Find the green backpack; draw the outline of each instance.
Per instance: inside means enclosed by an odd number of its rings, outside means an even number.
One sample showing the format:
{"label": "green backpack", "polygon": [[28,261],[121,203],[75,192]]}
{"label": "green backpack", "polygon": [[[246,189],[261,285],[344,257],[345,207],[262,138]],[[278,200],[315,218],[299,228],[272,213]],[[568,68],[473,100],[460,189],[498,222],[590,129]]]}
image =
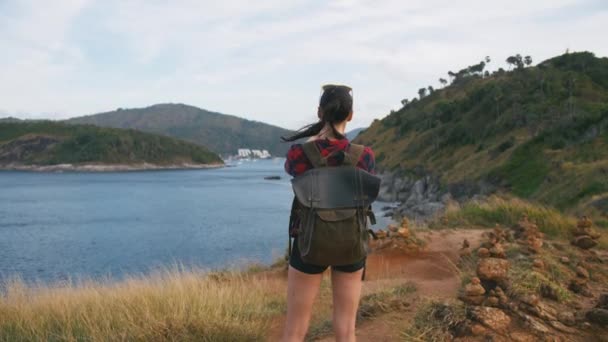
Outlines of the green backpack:
{"label": "green backpack", "polygon": [[[361,261],[368,254],[368,234],[373,233],[368,227],[368,216],[371,223],[376,224],[371,205],[377,197],[380,184],[380,178],[356,166],[365,146],[350,143],[348,151],[337,151],[344,154],[344,160],[341,166],[328,167],[327,158],[322,156],[315,143],[311,141],[303,144],[303,150],[314,167],[291,180],[295,196],[292,208],[292,219],[297,218],[299,222],[297,240],[301,258],[304,262],[316,265],[347,265]],[[289,254],[291,255],[291,239]]]}

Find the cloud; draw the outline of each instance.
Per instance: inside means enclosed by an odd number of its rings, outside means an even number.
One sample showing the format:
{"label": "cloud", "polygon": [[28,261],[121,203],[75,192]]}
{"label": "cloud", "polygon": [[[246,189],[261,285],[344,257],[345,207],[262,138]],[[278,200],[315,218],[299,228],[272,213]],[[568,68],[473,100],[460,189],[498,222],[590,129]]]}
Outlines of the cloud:
{"label": "cloud", "polygon": [[57,113],[44,115],[59,118],[125,107],[143,106],[160,102],[184,102],[222,112],[230,113],[295,129],[313,120],[320,84],[327,82],[343,82],[354,86],[356,113],[352,126],[364,126],[398,106],[401,98],[414,96],[417,89],[430,84],[436,86],[438,77],[476,62],[488,54],[493,58],[490,68],[502,67],[507,56],[514,53],[531,54],[537,62],[567,50],[591,50],[600,55],[608,54],[602,35],[608,28],[608,6],[599,1],[545,0],[531,2],[519,0],[509,2],[428,0],[424,2],[346,0],[326,2],[263,0],[253,6],[244,1],[130,1],[108,0],[38,2],[10,0],[0,5],[0,37],[4,51],[0,56],[0,73],[4,82],[0,83],[0,106],[10,113]]}

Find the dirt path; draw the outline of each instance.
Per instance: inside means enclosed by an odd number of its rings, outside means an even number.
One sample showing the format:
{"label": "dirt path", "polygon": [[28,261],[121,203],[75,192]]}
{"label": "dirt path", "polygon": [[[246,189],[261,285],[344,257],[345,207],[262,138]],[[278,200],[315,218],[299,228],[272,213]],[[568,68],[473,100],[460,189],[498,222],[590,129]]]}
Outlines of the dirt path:
{"label": "dirt path", "polygon": [[[407,312],[392,312],[361,323],[357,328],[357,340],[362,342],[369,341],[389,341],[402,340],[399,335],[408,320],[412,318],[418,304],[426,298],[455,298],[461,282],[456,265],[458,258],[458,251],[465,237],[473,248],[480,243],[483,230],[460,229],[424,232],[418,233],[418,237],[424,239],[427,243],[425,251],[414,254],[405,254],[399,251],[382,251],[378,253],[373,253],[368,256],[366,279],[363,285],[363,295],[377,292],[387,288],[408,282],[414,283],[418,289],[412,296],[412,302]],[[270,334],[270,341],[278,341],[285,318],[280,318]],[[334,341],[332,335],[319,340],[322,341]]]}

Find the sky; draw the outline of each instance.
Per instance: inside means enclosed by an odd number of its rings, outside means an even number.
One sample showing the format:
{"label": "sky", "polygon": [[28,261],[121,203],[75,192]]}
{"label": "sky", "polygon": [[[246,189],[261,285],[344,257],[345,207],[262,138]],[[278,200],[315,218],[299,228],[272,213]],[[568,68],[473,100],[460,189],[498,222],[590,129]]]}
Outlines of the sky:
{"label": "sky", "polygon": [[438,79],[490,56],[489,70],[506,67],[505,58],[514,54],[531,55],[535,63],[569,51],[592,51],[599,57],[608,56],[605,36],[608,31],[608,0],[567,0],[455,1],[451,0],[393,1],[340,0],[336,1],[268,0],[247,1],[159,0],[0,0],[0,116],[59,119],[123,108],[143,107],[158,103],[182,103],[293,129],[315,121],[321,85],[328,83],[348,84],[354,89],[354,117],[348,128],[363,127],[399,108],[401,99],[416,97],[417,89],[430,85],[439,89]]}

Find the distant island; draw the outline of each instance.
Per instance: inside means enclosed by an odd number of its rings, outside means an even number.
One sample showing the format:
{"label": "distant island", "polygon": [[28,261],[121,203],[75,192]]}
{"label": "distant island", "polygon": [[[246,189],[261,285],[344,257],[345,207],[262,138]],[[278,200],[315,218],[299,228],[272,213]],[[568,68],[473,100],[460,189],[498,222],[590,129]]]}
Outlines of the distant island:
{"label": "distant island", "polygon": [[213,152],[223,156],[236,155],[238,149],[251,149],[266,150],[273,156],[284,156],[290,144],[283,143],[279,137],[286,135],[290,135],[292,131],[279,127],[230,115],[213,112],[190,105],[173,103],[152,105],[148,107],[127,109],[123,108],[108,112],[72,118],[64,122],[72,124],[90,124],[105,127],[137,129],[141,131],[160,134],[192,142],[206,147]]}
{"label": "distant island", "polygon": [[128,129],[105,128],[88,125],[73,125],[49,121],[14,121],[0,121],[0,170],[59,171],[122,171],[168,169],[184,169],[222,167],[224,163],[218,155],[199,145],[164,136]]}

